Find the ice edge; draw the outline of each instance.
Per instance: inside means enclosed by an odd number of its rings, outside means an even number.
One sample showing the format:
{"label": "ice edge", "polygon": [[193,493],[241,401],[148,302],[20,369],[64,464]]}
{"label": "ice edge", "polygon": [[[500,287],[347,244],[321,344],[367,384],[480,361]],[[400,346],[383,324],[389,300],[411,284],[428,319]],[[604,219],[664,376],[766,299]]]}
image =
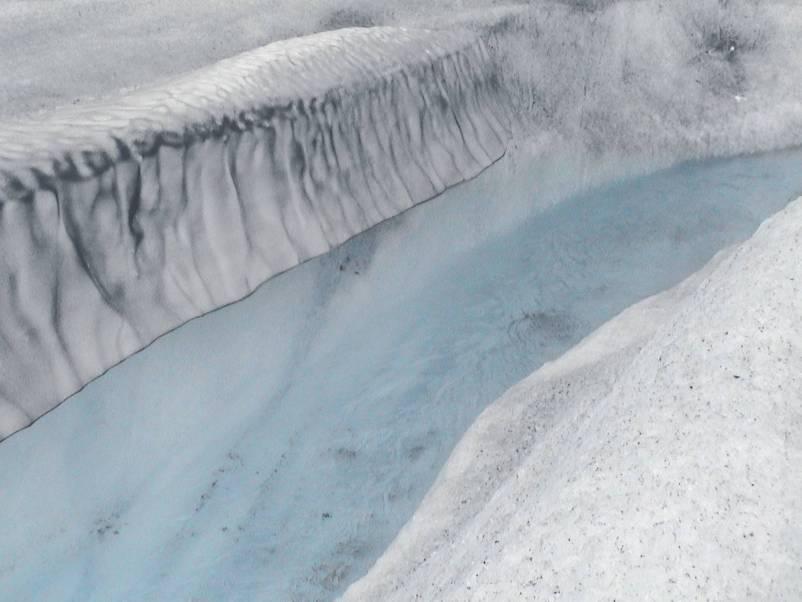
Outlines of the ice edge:
{"label": "ice edge", "polygon": [[510,134],[508,99],[482,40],[466,32],[372,28],[340,30],[271,44],[159,85],[89,106],[61,110],[41,118],[0,125],[0,279],[0,397],[0,440],[25,427],[109,368],[186,321],[244,297],[269,278],[329,250],[357,234],[481,172],[503,155]]}

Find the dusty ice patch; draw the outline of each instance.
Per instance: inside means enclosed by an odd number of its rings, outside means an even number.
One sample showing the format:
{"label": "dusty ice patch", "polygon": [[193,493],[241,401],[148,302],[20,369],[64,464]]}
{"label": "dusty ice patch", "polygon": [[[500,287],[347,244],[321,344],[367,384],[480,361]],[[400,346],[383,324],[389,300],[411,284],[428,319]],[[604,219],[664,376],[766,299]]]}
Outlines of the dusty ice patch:
{"label": "dusty ice patch", "polygon": [[767,221],[749,242],[723,254],[679,286],[628,309],[566,354],[511,389],[480,416],[457,447],[421,506],[368,576],[348,589],[345,600],[392,599],[485,600],[566,597],[570,599],[607,600],[632,598],[797,599],[802,593],[802,501],[802,381],[802,332],[798,318],[800,311],[802,203],[801,199]]}

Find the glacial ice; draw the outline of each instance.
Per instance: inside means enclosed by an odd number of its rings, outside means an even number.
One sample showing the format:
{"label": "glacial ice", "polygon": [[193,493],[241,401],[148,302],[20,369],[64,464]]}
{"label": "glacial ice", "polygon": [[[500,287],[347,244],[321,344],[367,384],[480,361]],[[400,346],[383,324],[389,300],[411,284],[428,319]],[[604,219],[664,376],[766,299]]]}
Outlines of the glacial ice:
{"label": "glacial ice", "polygon": [[472,34],[388,28],[342,30],[272,44],[165,83],[107,101],[0,126],[0,277],[8,284],[0,289],[0,439],[29,424],[103,371],[189,319],[241,298],[269,277],[327,251],[360,232],[479,173],[504,153],[509,119],[497,75],[482,42]]}
{"label": "glacial ice", "polygon": [[[27,120],[24,131],[5,135],[3,194],[18,199],[1,205],[0,274],[9,284],[0,291],[0,335],[14,337],[0,346],[0,392],[7,381],[25,393],[0,419],[10,433],[147,340],[195,315],[245,295],[265,275],[338,244],[330,232],[369,225],[345,210],[365,207],[377,222],[422,199],[384,194],[385,170],[436,180],[443,157],[421,135],[399,166],[394,137],[383,138],[387,91],[412,68],[442,150],[464,149],[466,162],[484,150],[488,162],[506,151],[506,157],[475,179],[271,280],[247,299],[179,328],[103,376],[28,429],[0,443],[0,517],[0,574],[0,598],[48,600],[225,599],[332,599],[379,560],[374,570],[348,593],[359,599],[402,586],[417,594],[470,597],[454,583],[480,570],[478,554],[486,552],[495,572],[476,579],[475,597],[519,594],[492,586],[493,574],[525,586],[524,569],[471,533],[508,535],[493,517],[510,518],[516,496],[497,486],[517,460],[487,469],[482,458],[504,458],[531,442],[517,427],[534,426],[547,435],[548,412],[512,425],[504,420],[512,396],[503,396],[476,424],[417,513],[416,509],[454,446],[484,407],[544,362],[555,358],[628,305],[675,284],[724,246],[740,240],[800,190],[799,152],[688,164],[635,180],[619,179],[679,161],[776,149],[802,142],[802,91],[796,65],[802,64],[802,7],[788,2],[736,0],[547,1],[504,7],[471,0],[406,3],[425,15],[397,7],[383,22],[411,27],[335,32],[262,49],[166,84],[184,92],[164,96],[165,85]],[[309,178],[297,177],[289,211],[316,218],[310,231],[278,227],[278,239],[254,234],[283,216],[240,211],[227,175],[247,170],[247,127],[262,114],[263,92],[277,85],[318,95],[333,85],[356,128],[332,131],[362,155],[347,155],[351,176],[333,177],[334,189],[312,186],[328,147],[317,145],[312,104],[287,105],[294,121],[276,127],[305,132],[304,162]],[[645,370],[666,337],[649,338],[665,317],[690,347],[694,334],[670,317],[685,286],[631,311],[567,358],[593,362],[635,335],[649,347]],[[488,132],[478,150],[437,118],[437,73],[458,74],[446,90],[459,113]],[[139,166],[139,205],[131,221],[127,189],[93,174],[111,159]],[[768,280],[743,279],[756,295],[773,291],[769,275],[792,276],[788,262],[772,262],[734,263],[764,272]],[[720,524],[673,522],[658,545],[671,537],[721,536]],[[628,364],[617,357],[574,381],[605,388]],[[565,571],[581,572],[570,547],[555,538],[540,559],[560,561]],[[787,517],[796,502],[783,496],[760,499],[761,516]],[[760,551],[785,561],[776,524],[757,542]],[[473,447],[484,428],[511,428],[483,455]],[[733,433],[757,437],[773,454],[779,434],[742,424]],[[654,563],[631,584],[676,583]],[[726,290],[747,309],[757,306],[719,277],[707,290]],[[523,386],[512,410],[529,411],[540,397]],[[674,374],[718,359],[678,355]],[[262,181],[247,175],[236,192],[271,194]],[[698,327],[718,324],[686,303],[679,305]],[[780,489],[770,465],[759,484],[794,494],[797,480]],[[751,557],[726,531],[727,560]],[[744,499],[743,463],[725,490]],[[594,549],[621,554],[608,546],[627,525],[617,525]],[[759,368],[771,359],[762,348],[741,358]],[[446,560],[414,569],[424,548]],[[481,475],[475,481],[442,482],[460,469]],[[264,74],[262,83],[220,72],[240,69]],[[517,553],[532,533],[510,520],[525,537],[504,540]],[[645,417],[631,395],[621,419]],[[284,262],[277,267],[263,259],[276,241]],[[455,528],[451,540],[430,531],[443,520]],[[411,99],[391,115],[416,115],[421,107]],[[709,387],[735,393],[734,381],[709,380]],[[374,2],[355,0],[345,4],[383,14]],[[343,71],[337,76],[327,68],[331,46]],[[204,193],[195,213],[186,202],[190,190]],[[112,121],[85,127],[100,107]],[[88,145],[68,161],[52,161],[76,145]],[[67,196],[55,203],[46,188],[54,182]],[[116,113],[124,100],[143,121]],[[769,328],[788,327],[773,306]],[[623,501],[654,499],[629,488]],[[253,100],[253,112],[238,113],[243,95]],[[697,461],[682,476],[696,476],[708,467]],[[326,214],[331,194],[345,213]],[[722,426],[708,413],[702,425],[714,432]],[[670,567],[696,558],[675,551]],[[621,459],[602,440],[598,455]],[[378,85],[369,103],[359,85]],[[558,569],[542,584],[564,584]],[[530,495],[525,473],[515,494]],[[140,157],[153,144],[164,144],[152,158]],[[393,51],[369,56],[365,48],[382,46]],[[88,192],[89,203],[60,202]],[[513,103],[512,128],[506,127],[507,101]],[[207,51],[219,31],[197,43]],[[562,401],[550,380],[542,390]],[[117,307],[142,331],[126,327]],[[717,502],[715,491],[691,501]],[[548,381],[552,364],[534,382]],[[203,106],[188,106],[184,91]],[[580,423],[592,430],[605,420]]]}

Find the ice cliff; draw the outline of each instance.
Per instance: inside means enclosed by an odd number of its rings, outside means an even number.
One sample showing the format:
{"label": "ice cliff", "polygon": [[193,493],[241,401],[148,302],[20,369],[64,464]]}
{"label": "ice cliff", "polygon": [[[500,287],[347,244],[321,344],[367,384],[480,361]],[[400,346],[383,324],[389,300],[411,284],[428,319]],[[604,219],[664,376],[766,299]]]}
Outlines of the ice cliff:
{"label": "ice cliff", "polygon": [[34,119],[0,125],[0,324],[0,439],[26,426],[103,371],[189,319],[242,298],[268,278],[332,248],[360,232],[476,175],[503,155],[510,126],[498,74],[482,42],[474,34],[390,28],[340,30],[268,45],[178,78],[93,105],[65,109]]}
{"label": "ice cliff", "polygon": [[[186,320],[244,296],[262,281],[475,174],[502,155],[510,128],[516,131],[511,174],[527,188],[542,183],[527,179],[531,163],[555,165],[578,188],[612,175],[645,170],[692,158],[770,150],[802,142],[802,92],[791,66],[802,60],[798,39],[802,9],[782,2],[551,2],[444,12],[443,6],[373,15],[367,22],[411,23],[437,31],[391,27],[342,30],[276,43],[190,74],[113,99],[0,125],[0,277],[5,282],[0,295],[0,438],[21,428],[107,368]],[[351,20],[358,21],[375,9],[356,2]],[[495,204],[496,213],[510,212],[510,204]]]}

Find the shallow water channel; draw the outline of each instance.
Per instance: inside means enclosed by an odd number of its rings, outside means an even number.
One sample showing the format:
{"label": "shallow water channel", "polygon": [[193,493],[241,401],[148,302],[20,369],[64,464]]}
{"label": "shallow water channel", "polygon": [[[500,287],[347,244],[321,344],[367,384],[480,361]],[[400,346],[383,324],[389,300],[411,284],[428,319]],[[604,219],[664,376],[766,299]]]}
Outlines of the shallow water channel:
{"label": "shallow water channel", "polygon": [[630,304],[673,285],[699,268],[719,249],[748,237],[760,222],[802,192],[802,150],[758,156],[689,164],[608,185],[567,199],[495,234],[468,212],[504,201],[505,190],[488,185],[487,174],[360,236],[333,252],[271,280],[243,301],[188,323],[101,377],[31,427],[0,444],[0,600],[228,600],[331,600],[368,569],[411,515],[455,444],[479,412],[511,385],[560,354]]}

